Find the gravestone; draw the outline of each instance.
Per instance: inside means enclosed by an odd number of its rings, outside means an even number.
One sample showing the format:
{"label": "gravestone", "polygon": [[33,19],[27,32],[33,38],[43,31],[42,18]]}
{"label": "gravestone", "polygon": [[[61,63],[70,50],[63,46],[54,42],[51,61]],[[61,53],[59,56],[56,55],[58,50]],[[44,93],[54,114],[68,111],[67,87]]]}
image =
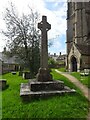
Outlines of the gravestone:
{"label": "gravestone", "polygon": [[24,72],[22,73],[23,79],[30,79],[31,77],[29,70],[28,72]]}
{"label": "gravestone", "polygon": [[34,99],[37,98],[46,98],[50,96],[56,95],[60,95],[64,93],[76,92],[74,91],[76,90],[71,89],[68,87],[64,85],[64,82],[56,80],[53,80],[49,70],[48,69],[48,41],[47,34],[48,30],[52,29],[51,28],[51,25],[47,22],[47,18],[46,16],[42,16],[42,20],[39,24],[38,22],[38,27],[41,31],[41,52],[40,67],[38,71],[38,73],[36,77],[36,79],[30,80],[29,83],[23,83],[21,84],[20,95],[23,99],[24,100],[32,100],[34,97]]}
{"label": "gravestone", "polygon": [[2,90],[6,88],[6,79],[0,79],[0,90]]}
{"label": "gravestone", "polygon": [[14,75],[16,75],[16,72],[10,72]]}

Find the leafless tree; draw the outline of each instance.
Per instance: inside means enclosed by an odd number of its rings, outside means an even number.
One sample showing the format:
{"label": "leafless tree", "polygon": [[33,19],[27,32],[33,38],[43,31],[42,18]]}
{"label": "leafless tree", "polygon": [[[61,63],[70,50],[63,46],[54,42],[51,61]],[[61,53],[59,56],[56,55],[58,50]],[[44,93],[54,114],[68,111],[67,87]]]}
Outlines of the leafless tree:
{"label": "leafless tree", "polygon": [[[6,8],[5,17],[4,15],[4,20],[6,24],[6,32],[5,30],[1,32],[8,38],[7,44],[8,43],[7,45],[9,49],[12,54],[16,54],[19,55],[20,58],[24,60],[25,65],[29,66],[31,72],[33,73],[37,71],[37,70],[34,69],[38,69],[39,65],[39,52],[40,46],[39,48],[40,40],[40,33],[38,29],[37,28],[37,23],[39,19],[39,15],[38,12],[33,12],[33,11],[30,7],[29,10],[30,10],[29,14],[25,15],[26,14],[22,14],[22,16],[19,16],[17,13],[17,11],[14,5],[11,2],[10,8]],[[38,62],[35,62],[36,61]]]}

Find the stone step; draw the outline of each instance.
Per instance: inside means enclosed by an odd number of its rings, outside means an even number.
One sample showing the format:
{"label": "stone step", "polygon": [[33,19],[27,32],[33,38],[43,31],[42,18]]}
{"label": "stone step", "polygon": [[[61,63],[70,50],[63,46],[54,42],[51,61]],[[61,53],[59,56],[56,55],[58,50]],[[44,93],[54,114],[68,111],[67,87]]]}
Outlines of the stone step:
{"label": "stone step", "polygon": [[53,90],[46,91],[42,90],[44,91],[38,91],[34,92],[36,91],[32,91],[31,92],[30,87],[28,83],[22,83],[21,86],[20,92],[20,96],[21,96],[23,100],[28,100],[40,98],[46,98],[50,96],[61,95],[64,93],[73,93],[76,91],[73,89],[68,88],[70,87],[64,86],[64,89],[62,90],[57,90],[51,91]]}
{"label": "stone step", "polygon": [[46,91],[50,91],[49,90],[53,91],[56,90],[60,90],[64,89],[64,82],[63,81],[53,80],[52,81],[44,82],[32,81],[28,84],[30,84],[30,90],[35,92],[36,91],[44,91],[42,90]]}

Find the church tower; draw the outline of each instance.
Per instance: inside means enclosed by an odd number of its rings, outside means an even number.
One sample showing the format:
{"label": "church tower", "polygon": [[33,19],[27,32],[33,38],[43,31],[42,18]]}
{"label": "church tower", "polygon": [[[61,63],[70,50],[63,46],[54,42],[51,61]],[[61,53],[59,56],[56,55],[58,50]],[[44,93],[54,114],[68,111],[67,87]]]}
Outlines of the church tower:
{"label": "church tower", "polygon": [[90,2],[68,2],[67,18],[67,53],[71,52],[70,51],[71,46],[74,41],[76,44],[85,44],[90,43],[90,41],[87,40],[88,36],[90,33]]}
{"label": "church tower", "polygon": [[73,45],[77,46],[79,49],[79,45],[81,48],[81,46],[85,47],[83,46],[87,45],[85,46],[90,45],[90,2],[68,2],[67,5],[68,9],[67,10],[67,41],[66,39],[67,47],[67,67],[69,67],[68,58],[71,50],[71,48],[73,52],[75,52],[77,51],[74,51],[74,47]]}

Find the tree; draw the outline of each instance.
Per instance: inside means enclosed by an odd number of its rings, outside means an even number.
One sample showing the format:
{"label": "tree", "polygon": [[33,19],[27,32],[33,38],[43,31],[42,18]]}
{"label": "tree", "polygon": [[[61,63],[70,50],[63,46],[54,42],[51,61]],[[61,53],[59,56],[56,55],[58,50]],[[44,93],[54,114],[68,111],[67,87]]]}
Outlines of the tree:
{"label": "tree", "polygon": [[24,15],[26,14],[22,14],[22,16],[18,16],[15,6],[11,3],[11,4],[10,8],[6,8],[5,17],[4,15],[4,20],[6,24],[6,29],[7,29],[6,31],[2,31],[3,33],[8,39],[7,45],[11,54],[17,55],[23,60],[23,64],[27,67],[25,68],[29,68],[32,74],[36,74],[37,71],[40,65],[40,36],[39,32],[40,33],[38,29],[37,28],[37,23],[39,19],[39,14],[37,12],[33,12],[33,11],[30,7],[30,14]]}
{"label": "tree", "polygon": [[52,58],[48,58],[48,64],[50,68],[54,68],[57,64],[57,62]]}

